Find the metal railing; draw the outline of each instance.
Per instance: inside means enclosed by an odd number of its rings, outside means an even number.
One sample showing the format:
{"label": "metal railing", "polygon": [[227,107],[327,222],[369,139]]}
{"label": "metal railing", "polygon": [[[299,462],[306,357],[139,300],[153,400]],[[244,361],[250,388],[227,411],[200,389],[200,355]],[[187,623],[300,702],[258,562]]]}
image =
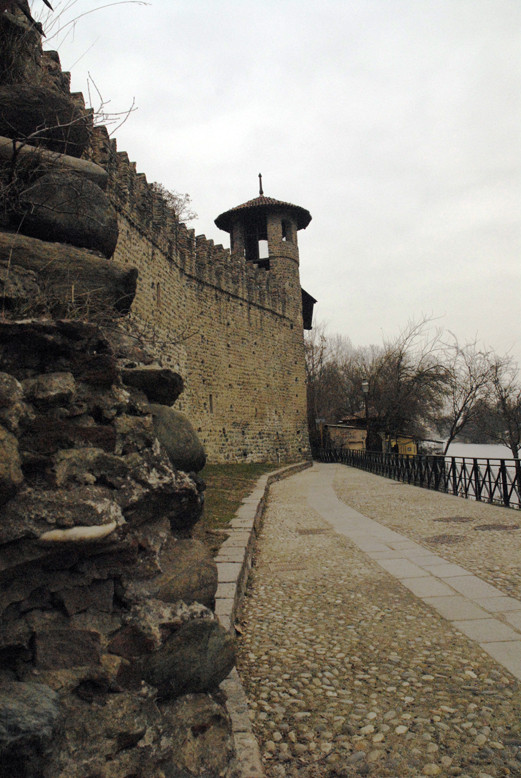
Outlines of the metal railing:
{"label": "metal railing", "polygon": [[320,448],[313,454],[316,461],[340,463],[361,469],[402,482],[467,498],[517,509],[521,509],[521,459],[492,459],[436,455],[405,455],[338,448]]}

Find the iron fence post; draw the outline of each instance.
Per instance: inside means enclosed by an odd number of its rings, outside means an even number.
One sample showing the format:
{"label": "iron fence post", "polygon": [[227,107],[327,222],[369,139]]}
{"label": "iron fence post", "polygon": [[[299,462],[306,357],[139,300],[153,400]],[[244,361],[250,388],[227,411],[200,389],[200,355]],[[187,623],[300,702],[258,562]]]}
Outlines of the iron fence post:
{"label": "iron fence post", "polygon": [[500,469],[502,485],[503,497],[503,501],[506,507],[509,507],[510,504],[510,500],[508,488],[507,471],[505,461],[504,459],[500,459]]}
{"label": "iron fence post", "polygon": [[451,457],[452,480],[452,493],[456,496],[458,493],[458,483],[456,465],[455,457]]}
{"label": "iron fence post", "polygon": [[514,468],[515,466],[514,485],[515,490],[517,497],[517,504],[521,509],[521,464],[519,459],[516,458]]}
{"label": "iron fence post", "polygon": [[474,480],[474,487],[475,497],[476,501],[481,501],[482,489],[481,474],[477,458],[473,458]]}

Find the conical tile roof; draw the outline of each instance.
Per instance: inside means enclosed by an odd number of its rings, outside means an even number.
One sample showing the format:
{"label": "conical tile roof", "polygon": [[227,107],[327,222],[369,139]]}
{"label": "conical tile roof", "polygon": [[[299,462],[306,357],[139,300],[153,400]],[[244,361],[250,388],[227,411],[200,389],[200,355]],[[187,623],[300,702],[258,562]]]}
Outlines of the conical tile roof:
{"label": "conical tile roof", "polygon": [[290,211],[295,219],[297,225],[297,229],[302,229],[307,227],[312,218],[308,210],[290,203],[261,195],[256,198],[246,202],[227,211],[221,214],[215,219],[215,223],[218,228],[231,233],[233,222],[236,221],[237,214],[245,214],[261,211]]}

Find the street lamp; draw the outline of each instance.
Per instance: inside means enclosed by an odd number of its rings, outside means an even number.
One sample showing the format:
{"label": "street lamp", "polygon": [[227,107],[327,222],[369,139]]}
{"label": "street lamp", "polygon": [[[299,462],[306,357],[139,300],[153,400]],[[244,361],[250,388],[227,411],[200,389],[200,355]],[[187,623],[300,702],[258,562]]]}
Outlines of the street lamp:
{"label": "street lamp", "polygon": [[361,384],[363,394],[364,394],[365,409],[366,427],[366,439],[365,444],[366,452],[368,449],[369,424],[368,399],[369,387],[369,379],[364,379]]}

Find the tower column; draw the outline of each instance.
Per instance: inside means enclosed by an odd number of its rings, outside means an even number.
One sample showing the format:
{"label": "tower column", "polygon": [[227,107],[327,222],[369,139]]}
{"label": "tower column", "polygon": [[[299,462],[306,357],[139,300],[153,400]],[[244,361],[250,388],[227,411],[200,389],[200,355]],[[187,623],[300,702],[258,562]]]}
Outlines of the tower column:
{"label": "tower column", "polygon": [[250,324],[255,347],[264,350],[264,357],[259,359],[258,369],[251,383],[255,398],[255,415],[243,419],[243,425],[255,438],[269,441],[269,457],[276,462],[282,455],[296,459],[309,456],[303,326],[303,294],[300,283],[298,242],[297,237],[298,230],[306,228],[311,220],[310,213],[305,208],[264,196],[260,178],[260,193],[258,197],[223,213],[215,220],[215,225],[231,234],[231,254],[267,271],[262,287],[266,294],[258,314],[260,320],[266,323],[265,333],[268,337],[259,336],[255,323]]}

